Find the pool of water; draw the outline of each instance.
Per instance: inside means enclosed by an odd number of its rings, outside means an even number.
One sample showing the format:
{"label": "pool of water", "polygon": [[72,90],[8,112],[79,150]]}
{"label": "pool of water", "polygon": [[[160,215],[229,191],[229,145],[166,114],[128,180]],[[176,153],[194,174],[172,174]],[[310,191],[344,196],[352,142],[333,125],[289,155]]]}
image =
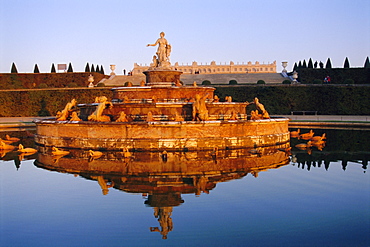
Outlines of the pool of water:
{"label": "pool of water", "polygon": [[[168,154],[165,160],[161,153],[147,154],[135,154],[128,159],[119,154],[105,153],[100,159],[89,160],[84,152],[73,151],[64,157],[50,157],[50,150],[42,149],[36,154],[23,157],[14,152],[1,153],[0,168],[0,246],[221,246],[370,246],[370,179],[367,167],[370,156],[370,130],[315,130],[316,135],[327,134],[326,145],[321,151],[314,147],[310,151],[297,149],[295,145],[308,141],[291,139],[291,154],[283,146],[276,150],[254,150],[221,152],[215,157],[208,153],[200,154]],[[9,133],[20,137],[24,146],[33,146],[32,138],[27,138],[24,133]],[[4,139],[4,133],[0,133],[0,137]]]}

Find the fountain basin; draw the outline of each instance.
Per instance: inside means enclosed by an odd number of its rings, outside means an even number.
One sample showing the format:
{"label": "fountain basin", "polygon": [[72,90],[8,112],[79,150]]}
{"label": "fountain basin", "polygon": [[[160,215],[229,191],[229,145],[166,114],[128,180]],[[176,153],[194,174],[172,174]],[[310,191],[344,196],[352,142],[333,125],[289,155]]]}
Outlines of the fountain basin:
{"label": "fountain basin", "polygon": [[290,138],[288,127],[289,118],[273,118],[269,119],[254,120],[202,121],[184,121],[178,122],[174,121],[132,122],[99,122],[75,121],[35,120],[37,133],[35,137],[35,141],[38,145],[45,146],[53,146],[67,148],[103,150],[121,150],[125,147],[131,150],[142,151],[164,150],[173,151],[211,150],[216,147],[220,149],[230,149],[272,146],[288,142]]}

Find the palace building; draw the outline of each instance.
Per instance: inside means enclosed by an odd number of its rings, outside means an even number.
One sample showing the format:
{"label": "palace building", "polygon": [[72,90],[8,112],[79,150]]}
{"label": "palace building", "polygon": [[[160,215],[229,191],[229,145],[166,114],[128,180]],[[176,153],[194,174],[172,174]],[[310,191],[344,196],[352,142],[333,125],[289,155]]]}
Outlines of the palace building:
{"label": "palace building", "polygon": [[[195,61],[190,65],[180,65],[177,61],[173,67],[176,70],[181,71],[185,74],[225,74],[232,73],[236,74],[247,73],[276,73],[276,60],[272,63],[264,64],[260,64],[257,60],[254,64],[251,62],[239,64],[239,63],[235,64],[232,60],[229,64],[216,64],[215,60],[208,64],[199,64]],[[145,65],[143,66],[135,63],[132,71],[132,75],[141,75],[143,71],[149,70],[149,66]]]}

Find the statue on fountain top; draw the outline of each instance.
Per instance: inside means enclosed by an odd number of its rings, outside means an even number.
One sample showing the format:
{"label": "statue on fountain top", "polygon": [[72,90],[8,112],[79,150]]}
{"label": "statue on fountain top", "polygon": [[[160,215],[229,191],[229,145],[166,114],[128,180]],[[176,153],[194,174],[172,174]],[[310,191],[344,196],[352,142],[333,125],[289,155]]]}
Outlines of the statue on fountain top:
{"label": "statue on fountain top", "polygon": [[154,44],[147,44],[147,46],[157,46],[158,44],[158,50],[157,48],[156,56],[153,56],[153,62],[151,65],[150,69],[170,69],[171,64],[169,59],[171,51],[171,46],[165,38],[164,39],[165,33],[161,31],[160,36]]}

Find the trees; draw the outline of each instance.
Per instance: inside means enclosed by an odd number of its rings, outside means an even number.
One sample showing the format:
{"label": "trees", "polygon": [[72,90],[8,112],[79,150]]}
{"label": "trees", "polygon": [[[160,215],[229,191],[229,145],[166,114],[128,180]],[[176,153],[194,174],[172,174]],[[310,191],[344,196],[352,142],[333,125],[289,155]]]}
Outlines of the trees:
{"label": "trees", "polygon": [[88,61],[85,67],[85,72],[90,72],[90,67]]}
{"label": "trees", "polygon": [[310,57],[308,64],[308,68],[313,68],[313,63],[311,58]]}
{"label": "trees", "polygon": [[34,73],[40,73],[39,69],[37,64],[35,64],[34,69]]}
{"label": "trees", "polygon": [[294,64],[293,71],[296,71],[297,69],[297,63],[295,62]]}
{"label": "trees", "polygon": [[95,69],[93,63],[91,66],[91,71],[90,69],[91,72],[95,72]]}
{"label": "trees", "polygon": [[305,60],[304,59],[302,66],[302,68],[307,68],[307,65]]}
{"label": "trees", "polygon": [[100,73],[104,75],[105,73],[102,65],[101,64]]}
{"label": "trees", "polygon": [[344,63],[344,68],[350,68],[350,66],[349,61],[347,56]]}
{"label": "trees", "polygon": [[18,73],[15,63],[13,61],[11,68],[11,73]]}
{"label": "trees", "polygon": [[327,69],[331,69],[332,67],[331,61],[330,58],[328,58],[326,64],[325,68]]}
{"label": "trees", "polygon": [[70,62],[67,70],[67,72],[73,72],[72,64]]}
{"label": "trees", "polygon": [[364,68],[370,68],[370,66],[369,57],[367,57],[365,61]]}
{"label": "trees", "polygon": [[56,73],[56,69],[54,63],[52,63],[51,72],[52,73]]}

